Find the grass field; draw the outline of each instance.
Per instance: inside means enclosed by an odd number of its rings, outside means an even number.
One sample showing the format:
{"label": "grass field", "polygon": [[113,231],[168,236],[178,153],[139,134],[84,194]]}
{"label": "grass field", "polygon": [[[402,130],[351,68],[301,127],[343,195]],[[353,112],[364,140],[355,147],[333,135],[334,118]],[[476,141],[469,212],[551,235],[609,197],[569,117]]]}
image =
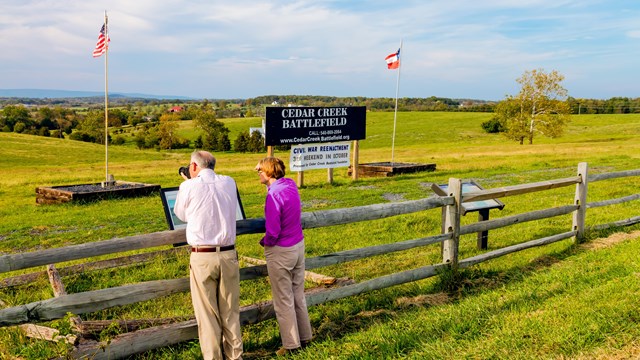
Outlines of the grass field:
{"label": "grass field", "polygon": [[[589,243],[577,246],[568,240],[493,260],[465,271],[463,287],[447,292],[437,277],[324,304],[309,309],[316,337],[312,346],[294,357],[302,359],[334,358],[478,359],[619,359],[640,358],[640,235],[637,224],[614,235],[612,231],[589,232]],[[480,124],[490,118],[490,113],[399,113],[394,157],[397,162],[436,163],[436,172],[404,175],[392,178],[365,178],[354,182],[346,176],[346,169],[335,169],[333,185],[327,183],[324,169],[305,172],[305,187],[301,189],[304,212],[430,197],[430,183],[446,183],[450,177],[477,180],[485,189],[574,176],[579,162],[589,162],[590,174],[640,168],[640,115],[574,115],[565,135],[559,139],[535,138],[533,145],[521,145],[482,131]],[[0,254],[24,252],[159,231],[167,229],[159,196],[51,206],[35,206],[35,187],[99,182],[104,179],[104,146],[92,144],[0,132]],[[327,228],[305,230],[307,257],[333,252],[434,235],[440,230],[440,210]],[[121,180],[176,186],[181,182],[176,169],[188,163],[190,150],[168,151],[138,150],[131,146],[109,147],[109,172]],[[69,293],[116,286],[136,282],[188,276],[188,258],[176,256],[130,267],[77,274],[63,278]],[[325,275],[364,280],[441,261],[438,246],[432,246],[314,270]],[[235,177],[248,218],[261,217],[265,190],[251,169],[264,154],[220,153],[216,171]],[[85,319],[128,319],[192,315],[188,293],[157,300],[81,316]],[[570,215],[493,230],[488,238],[490,250],[570,230]],[[367,139],[360,142],[360,162],[390,161],[393,113],[367,113]],[[64,354],[64,346],[27,339],[15,327],[0,329],[0,358],[38,359]],[[491,210],[493,218],[573,203],[574,187],[506,198],[504,211]],[[273,320],[243,328],[246,358],[270,358],[279,345],[278,327]],[[0,306],[12,306],[53,297],[45,277],[33,284],[0,290]],[[589,186],[589,202],[637,194],[640,180],[630,178],[595,183]],[[639,216],[640,204],[635,202],[587,211],[587,226]],[[191,359],[200,356],[196,341],[135,356],[139,359]],[[267,280],[242,283],[241,304],[246,305],[270,298]],[[238,237],[239,254],[263,259],[258,234]],[[259,118],[225,120],[233,140],[239,131],[260,125]],[[462,259],[477,254],[475,235],[463,237],[460,250]],[[62,319],[44,325],[65,329],[68,324]],[[187,137],[196,134],[185,121],[181,130]],[[469,213],[462,222],[474,223],[478,216]],[[0,274],[1,278],[42,269],[32,269],[8,274]],[[287,162],[289,153],[275,152]],[[106,331],[103,340],[115,335]]]}

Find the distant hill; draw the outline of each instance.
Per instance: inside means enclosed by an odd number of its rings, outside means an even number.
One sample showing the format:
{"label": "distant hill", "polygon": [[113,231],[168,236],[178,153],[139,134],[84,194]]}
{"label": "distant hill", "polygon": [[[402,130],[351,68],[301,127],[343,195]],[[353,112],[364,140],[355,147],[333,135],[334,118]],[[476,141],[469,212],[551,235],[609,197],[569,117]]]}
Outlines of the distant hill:
{"label": "distant hill", "polygon": [[[78,91],[49,89],[0,89],[0,98],[24,98],[43,99],[47,98],[51,99],[66,98],[99,97],[104,97],[104,92],[88,91]],[[130,93],[110,92],[108,97],[142,98],[140,99],[170,99],[193,100],[193,98],[171,95],[155,95],[135,93]]]}

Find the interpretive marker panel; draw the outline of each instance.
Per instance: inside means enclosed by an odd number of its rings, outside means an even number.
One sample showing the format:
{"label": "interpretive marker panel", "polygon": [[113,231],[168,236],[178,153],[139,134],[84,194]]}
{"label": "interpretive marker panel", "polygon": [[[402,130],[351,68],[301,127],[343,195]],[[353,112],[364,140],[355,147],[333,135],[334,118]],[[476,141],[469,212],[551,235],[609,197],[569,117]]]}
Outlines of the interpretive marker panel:
{"label": "interpretive marker panel", "polygon": [[[500,201],[496,199],[489,199],[480,201],[466,202],[462,204],[462,215],[464,215],[468,212],[493,209],[497,208],[501,210],[504,208],[505,204]],[[462,194],[479,191],[484,189],[481,185],[472,180],[473,181],[463,182],[462,185]],[[448,184],[441,184],[437,186],[443,191],[438,195],[446,196],[448,191]]]}
{"label": "interpretive marker panel", "polygon": [[[175,215],[174,210],[175,202],[179,187],[171,187],[169,188],[161,188],[160,191],[161,197],[166,219],[170,230],[185,228],[187,224],[183,222]],[[236,220],[242,220],[246,219],[239,192],[237,192],[238,205],[236,209]]]}

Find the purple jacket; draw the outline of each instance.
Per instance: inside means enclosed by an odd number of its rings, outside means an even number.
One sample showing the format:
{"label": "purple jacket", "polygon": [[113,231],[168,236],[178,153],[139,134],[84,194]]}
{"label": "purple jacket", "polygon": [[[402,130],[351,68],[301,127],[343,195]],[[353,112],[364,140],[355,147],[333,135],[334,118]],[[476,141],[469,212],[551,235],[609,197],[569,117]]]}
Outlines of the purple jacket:
{"label": "purple jacket", "polygon": [[282,177],[271,184],[268,188],[265,204],[265,220],[266,232],[264,237],[259,243],[264,246],[274,246],[289,247],[298,243],[304,239],[301,223],[301,203],[296,184],[292,179]]}

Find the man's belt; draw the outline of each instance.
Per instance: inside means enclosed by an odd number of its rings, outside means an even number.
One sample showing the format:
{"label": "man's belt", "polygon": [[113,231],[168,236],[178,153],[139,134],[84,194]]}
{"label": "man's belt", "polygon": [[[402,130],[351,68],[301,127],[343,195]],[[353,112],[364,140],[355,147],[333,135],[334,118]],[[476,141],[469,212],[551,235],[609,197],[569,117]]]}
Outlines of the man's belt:
{"label": "man's belt", "polygon": [[203,247],[191,247],[191,252],[220,252],[227,251],[235,249],[235,245],[230,245],[226,246],[216,247],[211,246]]}

